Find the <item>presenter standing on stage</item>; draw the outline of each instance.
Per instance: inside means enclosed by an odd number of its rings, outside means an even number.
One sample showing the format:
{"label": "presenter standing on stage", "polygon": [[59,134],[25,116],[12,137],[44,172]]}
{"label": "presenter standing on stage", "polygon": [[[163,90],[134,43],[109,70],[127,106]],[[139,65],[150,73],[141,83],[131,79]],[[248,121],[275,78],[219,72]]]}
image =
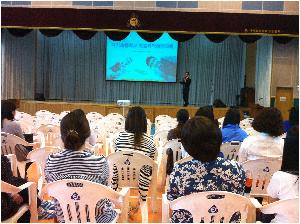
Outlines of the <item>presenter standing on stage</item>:
{"label": "presenter standing on stage", "polygon": [[179,83],[183,85],[183,96],[184,104],[183,106],[185,107],[189,105],[189,88],[191,81],[190,75],[189,72],[185,72],[185,74],[182,81],[179,81],[181,82]]}

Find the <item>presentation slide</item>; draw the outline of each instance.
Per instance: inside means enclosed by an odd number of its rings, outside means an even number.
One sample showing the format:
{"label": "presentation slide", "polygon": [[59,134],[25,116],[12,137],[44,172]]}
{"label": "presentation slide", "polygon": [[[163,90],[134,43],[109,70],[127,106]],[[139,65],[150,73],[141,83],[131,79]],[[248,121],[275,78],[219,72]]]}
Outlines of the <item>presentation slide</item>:
{"label": "presentation slide", "polygon": [[106,64],[106,80],[115,80],[138,81],[168,82],[176,82],[177,56],[178,42],[171,38],[168,33],[164,33],[160,38],[153,42],[148,42],[144,40],[135,32],[131,32],[123,41],[114,41],[108,38],[107,39]]}

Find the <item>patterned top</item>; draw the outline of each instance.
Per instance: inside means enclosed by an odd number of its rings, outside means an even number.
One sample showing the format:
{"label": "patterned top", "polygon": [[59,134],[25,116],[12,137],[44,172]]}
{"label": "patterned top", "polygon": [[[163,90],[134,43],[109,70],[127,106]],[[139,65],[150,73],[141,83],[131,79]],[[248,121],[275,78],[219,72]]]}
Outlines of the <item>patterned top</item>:
{"label": "patterned top", "polygon": [[[145,134],[143,134],[142,139],[142,140],[139,146],[134,146],[134,133],[122,132],[120,132],[118,137],[116,138],[115,143],[115,151],[130,150],[134,151],[136,150],[153,159],[155,159],[156,153],[156,148],[152,138]],[[141,172],[139,180],[139,191],[141,199],[145,202],[147,195],[152,177],[152,171],[151,167],[147,166],[143,166],[140,171]],[[118,187],[118,182],[117,169],[115,165],[114,164],[113,170],[112,187],[115,191]]]}
{"label": "patterned top", "polygon": [[[64,179],[80,179],[92,181],[100,184],[107,185],[108,181],[109,173],[108,164],[104,156],[95,156],[89,152],[81,151],[66,150],[59,153],[53,154],[49,156],[47,162],[45,170],[45,177],[47,182],[51,182]],[[97,222],[111,222],[115,218],[116,214],[113,208],[112,204],[108,199],[104,199],[97,203],[97,212],[105,211],[105,214],[100,213],[96,214],[96,218]],[[55,200],[56,208],[56,215],[59,222],[64,222],[63,213],[61,209],[57,200]]]}
{"label": "patterned top", "polygon": [[[226,191],[239,194],[244,194],[244,186],[246,178],[245,173],[241,166],[237,162],[233,160],[227,160],[218,156],[217,159],[213,161],[204,163],[200,161],[194,159],[175,166],[170,176],[169,186],[167,190],[167,196],[168,200],[174,200],[182,196],[188,195],[195,192],[208,191]],[[180,210],[176,211],[173,211],[172,218],[172,222],[181,222],[192,221],[192,217],[187,213],[191,214],[185,210]]]}

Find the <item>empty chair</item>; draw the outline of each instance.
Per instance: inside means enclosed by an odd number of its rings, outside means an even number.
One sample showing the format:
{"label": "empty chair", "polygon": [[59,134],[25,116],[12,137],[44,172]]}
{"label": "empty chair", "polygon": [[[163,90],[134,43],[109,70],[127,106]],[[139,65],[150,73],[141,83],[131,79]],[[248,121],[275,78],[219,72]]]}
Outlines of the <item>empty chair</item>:
{"label": "empty chair", "polygon": [[14,118],[16,121],[27,120],[32,118],[32,115],[28,114],[28,113],[16,111],[15,117]]}
{"label": "empty chair", "polygon": [[220,148],[220,150],[223,154],[225,159],[228,159],[233,160],[231,159],[238,161],[239,149],[241,145],[241,143],[237,141],[233,141],[231,142],[223,143]]}
{"label": "empty chair", "polygon": [[155,119],[155,127],[156,127],[159,125],[157,124],[164,120],[172,118],[168,115],[158,115]]}
{"label": "empty chair", "polygon": [[174,221],[178,222],[187,221],[191,223],[210,223],[212,222],[221,223],[238,222],[245,223],[246,221],[251,222],[255,222],[255,208],[251,202],[250,199],[241,195],[229,192],[221,191],[209,191],[203,192],[193,193],[189,195],[181,197],[175,200],[170,202],[166,199],[166,195],[163,195],[162,202],[162,222],[164,223],[169,222],[169,207],[172,211],[182,209],[187,210],[190,215],[189,219],[186,220],[187,217],[179,216],[173,218],[173,223]]}
{"label": "empty chair", "polygon": [[48,146],[55,146],[57,139],[60,139],[60,127],[56,125],[46,124],[48,125],[41,125],[37,130],[37,132],[42,134],[41,147]]}
{"label": "empty chair", "polygon": [[2,132],[1,133],[1,153],[4,155],[12,154],[16,155],[17,159],[18,159],[17,164],[18,169],[20,173],[20,175],[23,179],[25,176],[25,167],[27,162],[29,162],[30,161],[19,160],[22,158],[26,158],[28,153],[27,149],[21,150],[23,148],[19,147],[16,150],[16,145],[31,146],[33,145],[20,138],[14,135]]}
{"label": "empty chair", "polygon": [[93,223],[98,222],[106,222],[109,217],[107,217],[116,214],[110,213],[100,219],[97,217],[101,216],[102,212],[105,212],[105,209],[100,210],[96,209],[97,202],[98,203],[108,199],[119,209],[117,212],[118,215],[111,221],[115,223],[120,216],[119,222],[127,222],[129,202],[128,199],[129,188],[123,188],[121,192],[117,192],[106,186],[101,184],[85,180],[75,179],[70,179],[68,180],[60,180],[47,184],[44,190],[50,196],[55,198],[59,203],[62,209],[63,215],[66,223],[85,223],[89,222]]}
{"label": "empty chair", "polygon": [[296,197],[296,198],[281,200],[271,203],[261,207],[260,209],[262,213],[267,214],[276,214],[275,219],[272,220],[272,222],[283,223],[299,223],[299,197]]}
{"label": "empty chair", "polygon": [[40,124],[46,124],[50,123],[52,114],[50,111],[44,110],[40,110],[36,112],[35,115],[38,119]]}
{"label": "empty chair", "polygon": [[90,112],[86,114],[87,120],[88,118],[89,123],[92,123],[103,118],[103,115],[97,112]]}
{"label": "empty chair", "polygon": [[[157,162],[153,160],[149,157],[138,152],[126,151],[120,151],[111,154],[107,157],[107,161],[109,165],[109,169],[110,177],[109,182],[114,190],[115,189],[126,187],[137,189],[139,189],[140,194],[141,198],[140,203],[142,214],[142,222],[148,222],[148,215],[147,198],[148,190],[151,189],[151,203],[152,211],[156,211],[157,191]],[[149,183],[149,189],[146,188]]]}
{"label": "empty chair", "polygon": [[7,223],[17,223],[18,219],[27,211],[29,210],[31,215],[30,222],[35,224],[38,220],[37,203],[37,191],[36,184],[33,182],[28,182],[18,187],[14,186],[3,181],[1,181],[1,192],[4,192],[10,194],[15,194],[27,188],[28,188],[28,198],[29,196],[28,202],[30,203],[22,205],[15,214],[11,217],[5,220],[4,220],[0,222]]}
{"label": "empty chair", "polygon": [[277,158],[264,158],[266,159],[249,160],[241,164],[246,174],[247,179],[252,182],[251,190],[249,194],[250,194],[251,197],[259,197],[268,196],[267,191],[267,187],[273,174],[280,169],[282,161],[281,159]]}

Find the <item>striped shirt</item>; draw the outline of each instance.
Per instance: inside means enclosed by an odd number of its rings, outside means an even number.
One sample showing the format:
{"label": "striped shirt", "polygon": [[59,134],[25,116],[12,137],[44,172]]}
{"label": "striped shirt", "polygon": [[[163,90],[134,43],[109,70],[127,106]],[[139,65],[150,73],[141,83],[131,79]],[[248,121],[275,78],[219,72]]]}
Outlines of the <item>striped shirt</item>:
{"label": "striped shirt", "polygon": [[[135,150],[140,152],[154,160],[157,154],[154,142],[153,142],[152,138],[147,135],[143,133],[140,144],[137,146],[134,145],[134,133],[124,132],[120,132],[114,143],[115,145],[115,151],[130,150],[135,151]],[[139,191],[141,199],[145,202],[147,195],[152,177],[152,168],[146,165],[142,167],[140,172],[139,183]],[[112,187],[115,191],[118,187],[118,177],[116,165],[114,164],[113,170]]]}
{"label": "striped shirt", "polygon": [[150,158],[154,159],[156,155],[156,150],[154,142],[152,138],[144,133],[142,135],[141,141],[139,145],[137,146],[134,145],[134,133],[124,132],[120,132],[119,135],[114,142],[116,151],[121,151],[122,149],[131,150],[135,150],[139,151],[145,155],[150,157]]}
{"label": "striped shirt", "polygon": [[[108,164],[104,156],[95,156],[89,152],[83,151],[64,150],[64,151],[50,155],[48,158],[45,170],[45,177],[47,182],[51,182],[64,179],[82,179],[92,181],[100,184],[107,185],[108,181],[109,173]],[[96,214],[96,218],[97,222],[109,222],[113,220],[116,215],[110,200],[104,199],[97,203],[97,211],[105,211],[105,214]],[[58,201],[54,200],[57,218],[59,222],[64,222],[63,215],[62,211],[59,205]],[[101,208],[99,207],[101,204]]]}

